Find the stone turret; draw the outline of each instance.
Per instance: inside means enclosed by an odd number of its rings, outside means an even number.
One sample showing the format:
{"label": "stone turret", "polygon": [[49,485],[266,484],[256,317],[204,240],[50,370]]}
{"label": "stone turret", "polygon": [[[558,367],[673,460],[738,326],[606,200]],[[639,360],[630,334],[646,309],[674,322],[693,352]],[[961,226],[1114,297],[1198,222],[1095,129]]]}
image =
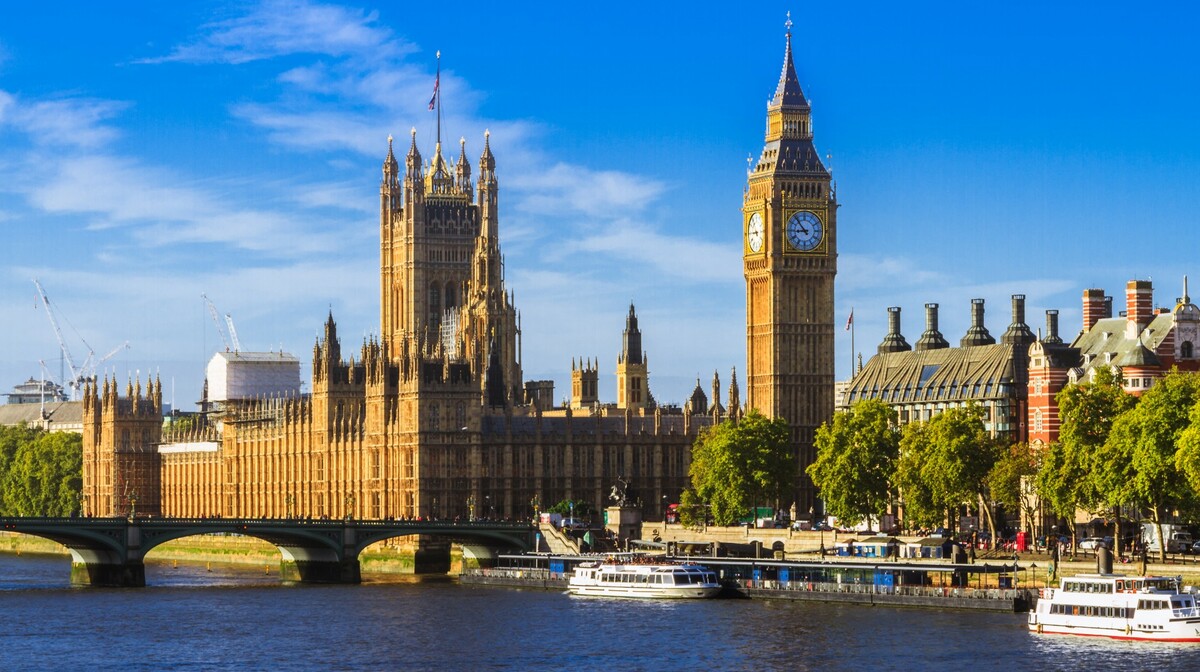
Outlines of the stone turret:
{"label": "stone turret", "polygon": [[926,313],[926,329],[915,345],[915,351],[920,352],[930,350],[948,348],[949,344],[938,329],[938,303],[925,303]]}
{"label": "stone turret", "polygon": [[971,325],[967,332],[960,341],[960,346],[965,347],[995,344],[995,338],[990,335],[984,324],[984,299],[976,298],[971,301]]}
{"label": "stone turret", "polygon": [[878,347],[876,351],[880,354],[895,352],[911,351],[912,347],[905,339],[901,333],[901,308],[897,306],[888,308],[888,321],[889,327],[888,332],[884,339]]}
{"label": "stone turret", "polygon": [[1063,340],[1059,335],[1059,311],[1055,309],[1046,310],[1046,332],[1045,336],[1041,341],[1046,344],[1062,344]]}
{"label": "stone turret", "polygon": [[1034,342],[1036,338],[1032,331],[1025,323],[1025,295],[1015,293],[1012,297],[1012,322],[1001,338],[1002,344],[1013,345],[1023,352],[1028,345]]}

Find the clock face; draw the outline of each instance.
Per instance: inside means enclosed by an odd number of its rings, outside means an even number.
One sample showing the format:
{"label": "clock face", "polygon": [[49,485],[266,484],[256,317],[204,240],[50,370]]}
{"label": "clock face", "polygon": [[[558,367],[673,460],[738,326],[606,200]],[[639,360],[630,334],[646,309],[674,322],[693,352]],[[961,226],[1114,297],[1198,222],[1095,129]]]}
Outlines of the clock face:
{"label": "clock face", "polygon": [[746,236],[749,249],[753,252],[759,252],[762,248],[764,239],[763,234],[763,222],[760,213],[754,213],[750,219],[747,228]]}
{"label": "clock face", "polygon": [[819,218],[814,213],[806,211],[798,211],[791,216],[788,221],[786,231],[788,241],[793,248],[800,251],[812,251],[819,245],[823,238],[823,226]]}

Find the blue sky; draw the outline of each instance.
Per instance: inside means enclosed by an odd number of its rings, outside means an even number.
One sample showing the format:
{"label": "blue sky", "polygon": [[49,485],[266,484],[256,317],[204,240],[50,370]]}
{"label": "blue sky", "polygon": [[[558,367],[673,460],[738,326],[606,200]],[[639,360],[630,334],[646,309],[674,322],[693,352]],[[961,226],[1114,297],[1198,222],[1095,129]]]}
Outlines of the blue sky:
{"label": "blue sky", "polygon": [[[501,233],[508,280],[522,314],[526,379],[554,378],[558,398],[566,397],[572,356],[599,359],[603,399],[615,398],[614,371],[627,304],[637,304],[656,398],[681,403],[697,380],[746,367],[740,207],[747,155],[761,150],[766,101],[775,88],[783,55],[785,11],[792,10],[796,68],[813,108],[816,143],[831,159],[840,192],[838,322],[855,308],[857,349],[869,357],[886,330],[886,306],[902,305],[904,332],[912,343],[923,329],[923,303],[941,303],[941,330],[953,344],[967,330],[970,298],[986,298],[989,329],[998,336],[1009,323],[1009,295],[1027,295],[1027,321],[1036,331],[1047,308],[1060,309],[1064,337],[1079,330],[1081,290],[1098,286],[1120,297],[1126,280],[1151,278],[1158,304],[1172,303],[1197,256],[1195,215],[1200,209],[1196,14],[1184,8],[1097,3],[963,5],[959,3],[758,3],[669,6],[613,3],[510,8],[501,3],[324,4],[315,2],[66,4],[3,7],[0,16],[0,389],[39,375],[41,359],[58,375],[58,347],[30,278],[43,281],[76,359],[131,343],[104,366],[119,377],[157,372],[181,409],[199,397],[204,363],[221,344],[199,295],[233,315],[244,349],[286,349],[307,362],[326,312],[332,309],[347,349],[378,330],[378,181],[389,132],[405,143],[413,126],[423,155],[432,154],[436,124],[426,107],[442,50],[443,137],[454,156],[461,136],[474,166],[489,128],[501,191]],[[838,331],[838,378],[850,371],[850,333]]]}

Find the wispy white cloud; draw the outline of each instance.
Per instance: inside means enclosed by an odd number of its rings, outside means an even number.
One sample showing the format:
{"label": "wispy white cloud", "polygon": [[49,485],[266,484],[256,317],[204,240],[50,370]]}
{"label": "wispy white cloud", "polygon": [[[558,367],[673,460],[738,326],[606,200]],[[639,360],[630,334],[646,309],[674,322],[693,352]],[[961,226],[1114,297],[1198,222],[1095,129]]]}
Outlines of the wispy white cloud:
{"label": "wispy white cloud", "polygon": [[26,101],[0,89],[0,126],[8,126],[26,135],[31,143],[41,146],[96,148],[107,144],[120,135],[119,131],[107,122],[129,107],[127,102],[81,98],[64,98]]}
{"label": "wispy white cloud", "polygon": [[194,63],[223,63],[238,64],[298,53],[337,56],[372,54],[382,57],[394,56],[410,49],[404,42],[396,39],[389,28],[378,25],[378,13],[294,0],[270,0],[260,4],[241,16],[212,22],[202,27],[196,40],[178,46],[168,55],[141,61],[148,63],[176,61]]}
{"label": "wispy white cloud", "polygon": [[571,212],[594,216],[637,213],[663,194],[664,185],[659,181],[619,171],[609,170],[593,170],[580,166],[559,162],[540,171],[519,174],[509,180],[512,187],[523,192],[524,198],[517,208],[522,210],[540,212]]}
{"label": "wispy white cloud", "polygon": [[[623,218],[594,227],[577,240],[569,243],[563,249],[564,255],[598,254],[624,260],[631,271],[639,275],[667,276],[692,282],[738,283],[742,282],[740,252],[736,247],[710,241],[664,234],[653,224]],[[609,267],[605,272],[614,272]]]}
{"label": "wispy white cloud", "polygon": [[83,213],[95,216],[91,226],[100,228],[126,226],[135,227],[135,237],[150,246],[184,243],[217,243],[273,255],[307,253],[328,249],[333,239],[312,222],[301,222],[282,213],[238,206],[201,188],[188,186],[188,179],[157,167],[149,168],[132,159],[100,155],[82,155],[63,163],[47,181],[32,190],[29,198],[38,208],[51,213]]}

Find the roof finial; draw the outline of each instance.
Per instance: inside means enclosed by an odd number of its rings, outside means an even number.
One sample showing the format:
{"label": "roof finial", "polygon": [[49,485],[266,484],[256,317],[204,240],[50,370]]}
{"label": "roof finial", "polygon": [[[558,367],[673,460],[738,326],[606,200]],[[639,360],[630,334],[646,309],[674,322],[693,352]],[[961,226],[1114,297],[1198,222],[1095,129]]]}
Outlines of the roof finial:
{"label": "roof finial", "polygon": [[791,28],[793,24],[790,18],[790,9],[787,14],[787,19],[785,24],[787,31],[787,35],[790,39],[790,34]]}

